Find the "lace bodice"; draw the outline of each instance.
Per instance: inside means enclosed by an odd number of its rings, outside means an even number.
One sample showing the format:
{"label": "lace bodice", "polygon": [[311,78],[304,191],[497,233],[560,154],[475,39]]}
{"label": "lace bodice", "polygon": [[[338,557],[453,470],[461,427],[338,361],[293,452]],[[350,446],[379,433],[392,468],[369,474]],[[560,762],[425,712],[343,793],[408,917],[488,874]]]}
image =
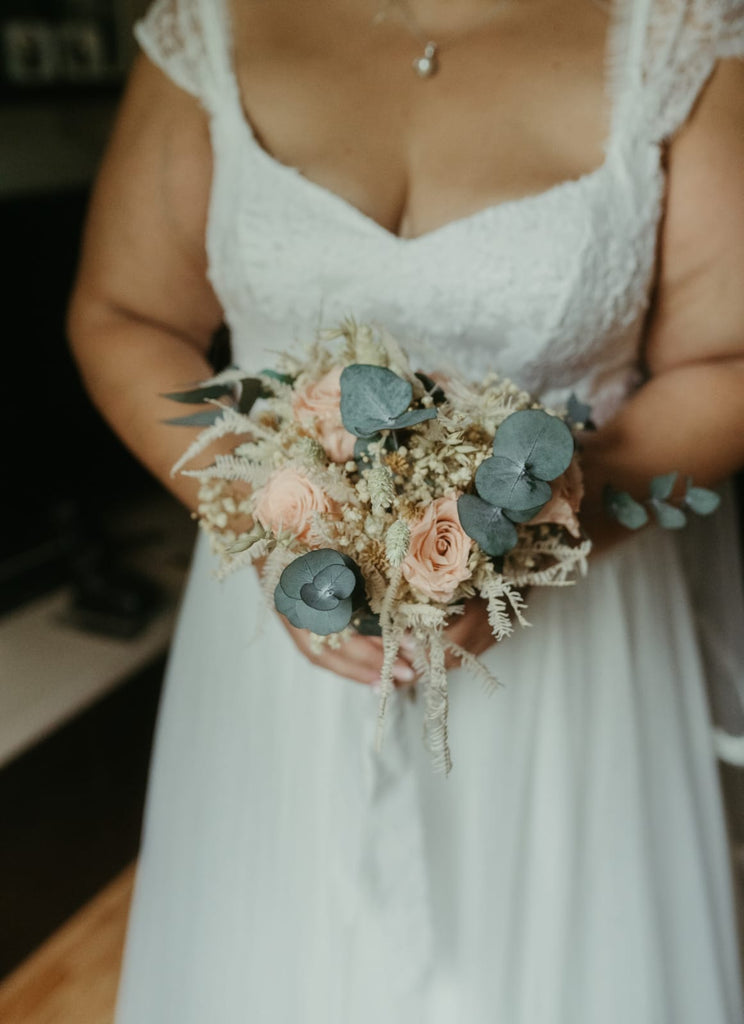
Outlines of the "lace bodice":
{"label": "lace bodice", "polygon": [[637,354],[654,271],[657,231],[665,191],[660,147],[684,121],[719,56],[744,55],[744,1],[735,0],[615,0],[608,39],[607,84],[614,114],[602,164],[596,170],[532,196],[493,205],[411,240],[396,237],[345,200],[272,157],[259,144],[246,120],[233,69],[227,0],[157,0],[135,31],[144,50],[177,84],[197,96],[210,115],[215,163],[208,228],[209,275],[231,331],[235,361],[251,371],[272,363],[272,354],[351,314],[361,320],[376,320],[391,329],[427,369],[453,367],[472,377],[495,369],[552,402],[573,391],[592,404],[600,420],[619,404],[636,379]]}

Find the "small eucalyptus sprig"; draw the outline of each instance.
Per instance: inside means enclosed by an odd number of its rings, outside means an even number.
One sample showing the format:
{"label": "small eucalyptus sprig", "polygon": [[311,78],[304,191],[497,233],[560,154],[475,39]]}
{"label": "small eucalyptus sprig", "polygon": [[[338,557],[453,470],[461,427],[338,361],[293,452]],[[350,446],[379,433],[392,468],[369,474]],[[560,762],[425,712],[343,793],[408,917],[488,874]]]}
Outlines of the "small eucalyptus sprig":
{"label": "small eucalyptus sprig", "polygon": [[720,496],[711,490],[693,485],[692,478],[687,477],[685,493],[680,499],[672,499],[672,494],[679,475],[677,470],[669,473],[656,476],[650,481],[648,498],[641,504],[626,492],[618,491],[608,484],[604,487],[603,497],[605,508],[609,515],[628,529],[638,530],[649,522],[649,509],[660,527],[671,530],[682,529],[687,523],[687,510],[703,517],[714,513],[720,504]]}

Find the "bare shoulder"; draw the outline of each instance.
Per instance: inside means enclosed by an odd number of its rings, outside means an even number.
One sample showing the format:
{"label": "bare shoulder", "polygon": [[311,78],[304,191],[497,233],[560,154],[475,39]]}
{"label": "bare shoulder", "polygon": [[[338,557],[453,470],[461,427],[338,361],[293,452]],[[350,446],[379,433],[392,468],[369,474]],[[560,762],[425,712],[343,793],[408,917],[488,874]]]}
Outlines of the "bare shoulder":
{"label": "bare shoulder", "polygon": [[80,269],[71,311],[109,308],[162,325],[204,347],[221,318],[219,307],[206,277],[205,236],[212,170],[212,160],[207,117],[196,99],[175,85],[143,55],[136,61],[95,186],[89,212]]}
{"label": "bare shoulder", "polygon": [[728,59],[718,62],[690,117],[669,146],[667,198],[660,239],[660,267],[655,302],[649,330],[647,359],[651,372],[702,359],[744,356],[744,138],[744,60]]}

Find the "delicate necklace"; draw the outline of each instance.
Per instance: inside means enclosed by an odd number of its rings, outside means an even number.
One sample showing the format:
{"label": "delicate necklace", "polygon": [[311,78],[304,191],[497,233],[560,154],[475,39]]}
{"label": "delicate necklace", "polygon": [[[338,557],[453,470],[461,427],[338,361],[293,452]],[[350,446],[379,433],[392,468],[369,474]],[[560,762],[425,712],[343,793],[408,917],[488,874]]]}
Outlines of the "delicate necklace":
{"label": "delicate necklace", "polygon": [[[411,66],[418,77],[424,79],[432,77],[439,71],[439,54],[441,50],[441,44],[434,41],[422,28],[411,9],[407,0],[384,0],[383,5],[372,20],[375,25],[396,16],[401,19],[408,30],[424,47],[423,55],[414,59]],[[495,17],[500,9],[511,0],[499,0],[493,7],[488,17],[477,27],[481,28]],[[474,32],[477,28],[469,28],[448,39],[447,44],[449,45]]]}

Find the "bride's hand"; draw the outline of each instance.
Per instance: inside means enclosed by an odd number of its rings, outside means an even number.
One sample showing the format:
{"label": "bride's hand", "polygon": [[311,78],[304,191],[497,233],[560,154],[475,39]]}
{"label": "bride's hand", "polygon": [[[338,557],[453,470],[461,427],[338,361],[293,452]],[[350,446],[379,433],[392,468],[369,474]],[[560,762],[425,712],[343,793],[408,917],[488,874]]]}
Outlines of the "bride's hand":
{"label": "bride's hand", "polygon": [[[297,647],[310,662],[335,673],[340,676],[363,684],[374,685],[379,682],[383,658],[382,643],[379,637],[371,637],[355,634],[350,636],[337,650],[325,645],[319,651],[312,648],[311,635],[307,630],[294,627],[280,614],[279,619]],[[404,687],[410,685],[415,679],[414,670],[401,652],[394,665],[394,677],[396,685]]]}
{"label": "bride's hand", "polygon": [[[460,615],[453,617],[450,624],[445,630],[446,638],[476,656],[482,654],[496,643],[488,619],[487,602],[480,597],[473,597],[466,602],[465,611]],[[459,666],[461,660],[455,655],[448,652],[445,659],[446,668],[455,668]]]}

